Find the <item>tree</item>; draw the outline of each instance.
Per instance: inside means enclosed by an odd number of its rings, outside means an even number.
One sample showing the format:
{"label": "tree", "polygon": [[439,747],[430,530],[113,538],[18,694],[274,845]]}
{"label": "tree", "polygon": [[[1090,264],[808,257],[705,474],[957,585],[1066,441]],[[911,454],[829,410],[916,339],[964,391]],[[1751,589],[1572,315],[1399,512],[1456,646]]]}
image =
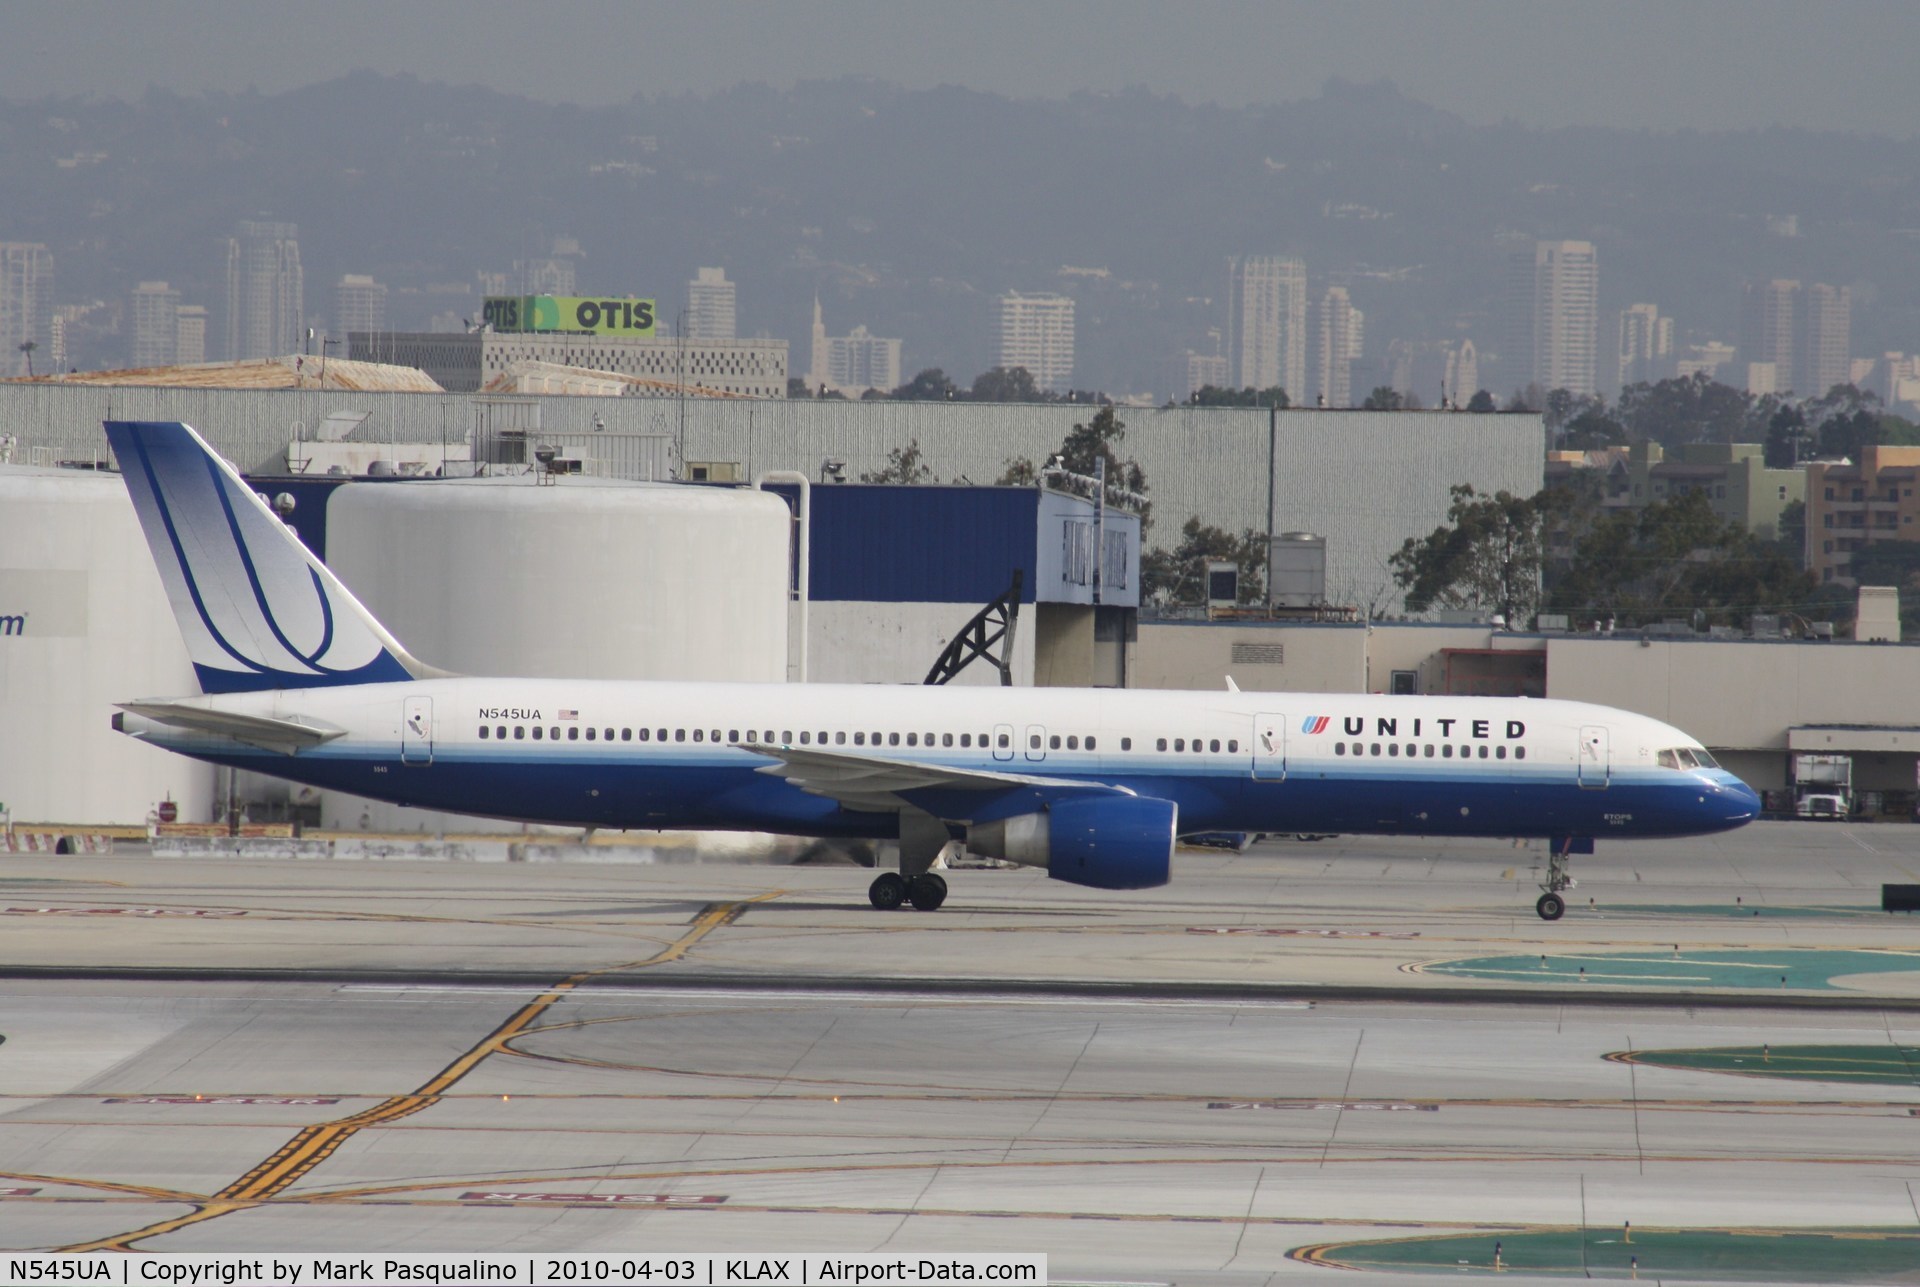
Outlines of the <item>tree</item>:
{"label": "tree", "polygon": [[1362,405],[1363,409],[1379,411],[1390,411],[1402,409],[1405,401],[1400,393],[1388,385],[1381,385],[1374,388],[1364,399]]}
{"label": "tree", "polygon": [[1639,509],[1587,515],[1576,521],[1548,567],[1546,602],[1552,610],[1580,618],[1609,618],[1628,624],[1652,622],[1671,617],[1723,624],[1739,623],[1755,612],[1797,610],[1815,590],[1815,584],[1779,542],[1761,538],[1717,517],[1703,491],[1694,491]]}
{"label": "tree", "polygon": [[787,398],[792,399],[808,399],[814,396],[813,390],[805,376],[790,376],[787,382]]}
{"label": "tree", "polygon": [[1633,441],[1653,440],[1668,448],[1692,442],[1729,443],[1742,440],[1749,425],[1754,399],[1745,392],[1717,382],[1700,372],[1690,377],[1665,379],[1652,385],[1644,382],[1624,387],[1616,404],[1615,415]]}
{"label": "tree", "polygon": [[976,377],[971,387],[970,398],[975,401],[1004,403],[1045,401],[1050,400],[1036,385],[1031,374],[1023,367],[1006,368],[997,366]]}
{"label": "tree", "polygon": [[1806,508],[1803,500],[1794,500],[1782,508],[1776,527],[1775,544],[1784,557],[1788,557],[1797,568],[1805,569],[1806,519]]}
{"label": "tree", "polygon": [[[1096,474],[1099,459],[1106,461],[1106,478],[1109,485],[1144,497],[1148,489],[1147,476],[1136,460],[1119,457],[1116,447],[1125,438],[1125,426],[1117,417],[1112,405],[1100,407],[1090,422],[1073,426],[1055,456],[1059,468],[1069,474],[1091,477]],[[1016,457],[1007,459],[997,485],[1030,485],[1039,479],[1040,470],[1030,458]],[[1143,500],[1137,504],[1143,535],[1151,525],[1151,504]]]}
{"label": "tree", "polygon": [[863,472],[860,481],[871,484],[900,484],[913,485],[931,482],[934,476],[933,471],[924,461],[917,439],[913,439],[903,448],[894,448],[889,452],[886,463],[880,470]]}
{"label": "tree", "polygon": [[1495,400],[1489,391],[1485,389],[1479,389],[1473,394],[1466,406],[1466,411],[1474,413],[1494,413],[1497,409]]}
{"label": "tree", "polygon": [[1239,603],[1256,603],[1263,597],[1267,542],[1264,534],[1249,528],[1237,535],[1220,528],[1203,525],[1197,516],[1189,518],[1182,527],[1180,543],[1173,550],[1155,549],[1143,557],[1141,587],[1143,596],[1171,604],[1200,605],[1207,602],[1207,564],[1212,561],[1231,561],[1239,567]]}
{"label": "tree", "polygon": [[1780,404],[1769,418],[1765,441],[1764,462],[1768,469],[1797,469],[1802,458],[1808,454],[1815,437],[1808,430],[1805,417],[1801,409],[1790,404]]}
{"label": "tree", "polygon": [[1409,538],[1389,560],[1396,582],[1405,589],[1408,609],[1421,613],[1431,608],[1474,609],[1497,613],[1512,625],[1532,616],[1539,602],[1541,585],[1543,496],[1522,498],[1505,491],[1483,497],[1469,484],[1454,485],[1447,523],[1424,538]]}
{"label": "tree", "polygon": [[1559,447],[1568,450],[1587,451],[1626,444],[1627,438],[1625,429],[1602,409],[1603,404],[1588,407],[1567,424],[1559,440]]}
{"label": "tree", "polygon": [[957,387],[940,368],[929,368],[921,371],[910,381],[894,390],[893,399],[906,401],[944,401],[953,399]]}
{"label": "tree", "polygon": [[1577,395],[1565,388],[1554,388],[1547,393],[1543,410],[1543,420],[1548,430],[1558,433],[1574,421],[1591,414],[1605,414],[1605,400],[1595,395]]}

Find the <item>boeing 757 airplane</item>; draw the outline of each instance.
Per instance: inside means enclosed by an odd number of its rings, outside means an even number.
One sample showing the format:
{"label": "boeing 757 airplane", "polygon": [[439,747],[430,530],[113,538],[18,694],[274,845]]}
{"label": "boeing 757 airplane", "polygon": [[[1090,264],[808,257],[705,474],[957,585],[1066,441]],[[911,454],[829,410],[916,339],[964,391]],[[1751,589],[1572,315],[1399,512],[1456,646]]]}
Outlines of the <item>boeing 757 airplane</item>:
{"label": "boeing 757 airplane", "polygon": [[528,822],[599,828],[756,830],[804,837],[898,839],[901,870],[880,873],[868,891],[875,908],[938,909],[948,889],[932,865],[949,842],[1081,885],[1118,890],[1165,885],[1177,837],[1205,832],[1362,833],[1548,838],[1551,856],[1536,911],[1550,921],[1564,914],[1569,854],[1591,852],[1595,837],[1661,838],[1723,831],[1756,817],[1758,797],[1678,728],[1621,710],[1558,700],[1269,693],[816,685],[486,678],[451,675],[414,659],[187,424],[108,422],[106,428],[185,640],[203,694],[125,701],[113,722],[120,732],[194,758],[401,804]]}

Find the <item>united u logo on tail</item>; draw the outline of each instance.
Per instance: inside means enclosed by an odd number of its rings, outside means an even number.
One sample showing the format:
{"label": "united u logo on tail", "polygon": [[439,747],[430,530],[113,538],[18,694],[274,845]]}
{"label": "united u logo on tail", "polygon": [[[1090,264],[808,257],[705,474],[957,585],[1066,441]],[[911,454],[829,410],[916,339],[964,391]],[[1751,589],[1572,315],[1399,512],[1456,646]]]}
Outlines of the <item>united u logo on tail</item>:
{"label": "united u logo on tail", "polygon": [[106,428],[204,692],[215,693],[411,680],[426,672],[257,498],[230,464],[219,458],[189,426],[171,422],[107,422]]}

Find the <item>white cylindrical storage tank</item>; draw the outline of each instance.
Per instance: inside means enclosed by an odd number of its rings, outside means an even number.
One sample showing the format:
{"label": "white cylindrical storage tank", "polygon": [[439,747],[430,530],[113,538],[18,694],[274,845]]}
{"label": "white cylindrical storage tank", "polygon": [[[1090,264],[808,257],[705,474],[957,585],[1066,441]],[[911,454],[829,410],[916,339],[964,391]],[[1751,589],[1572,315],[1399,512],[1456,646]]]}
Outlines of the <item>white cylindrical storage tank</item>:
{"label": "white cylindrical storage tank", "polygon": [[[344,485],[333,493],[327,508],[327,563],[348,587],[422,662],[471,676],[784,682],[787,677],[790,509],[780,497],[768,492],[569,477],[544,486],[527,476]],[[327,826],[394,831],[486,831],[502,824],[381,804],[327,791],[321,813]]]}
{"label": "white cylindrical storage tank", "polygon": [[474,676],[783,681],[787,671],[789,508],[777,495],[753,491],[569,477],[542,487],[530,476],[345,485],[333,493],[327,509],[326,561],[346,585],[422,662]]}
{"label": "white cylindrical storage tank", "polygon": [[199,688],[126,488],[118,474],[0,466],[0,798],[16,822],[138,826],[164,797],[179,804],[181,820],[210,820],[215,769],[140,743],[111,729],[115,701],[198,694]]}

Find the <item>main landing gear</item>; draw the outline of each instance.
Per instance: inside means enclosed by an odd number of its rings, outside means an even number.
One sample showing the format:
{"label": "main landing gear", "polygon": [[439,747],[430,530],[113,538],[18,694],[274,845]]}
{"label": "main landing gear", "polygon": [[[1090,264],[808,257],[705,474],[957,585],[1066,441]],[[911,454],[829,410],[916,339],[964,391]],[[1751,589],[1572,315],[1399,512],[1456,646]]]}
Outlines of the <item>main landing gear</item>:
{"label": "main landing gear", "polygon": [[1564,893],[1576,884],[1569,874],[1569,857],[1575,841],[1569,839],[1550,846],[1547,875],[1540,887],[1545,891],[1536,902],[1536,913],[1545,921],[1556,921],[1564,915],[1566,908]]}
{"label": "main landing gear", "polygon": [[897,909],[904,903],[910,903],[917,911],[936,911],[945,901],[948,889],[944,878],[932,871],[908,878],[894,872],[886,872],[877,877],[869,887],[869,899],[874,908],[885,911]]}

